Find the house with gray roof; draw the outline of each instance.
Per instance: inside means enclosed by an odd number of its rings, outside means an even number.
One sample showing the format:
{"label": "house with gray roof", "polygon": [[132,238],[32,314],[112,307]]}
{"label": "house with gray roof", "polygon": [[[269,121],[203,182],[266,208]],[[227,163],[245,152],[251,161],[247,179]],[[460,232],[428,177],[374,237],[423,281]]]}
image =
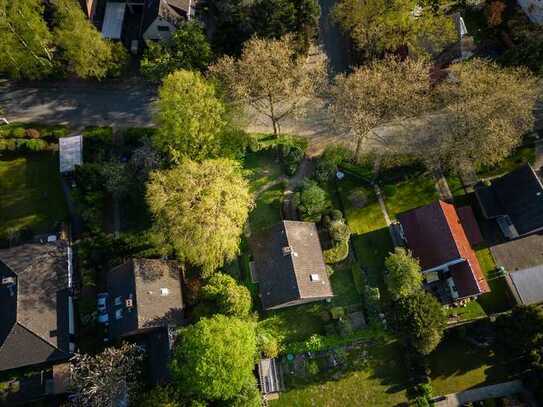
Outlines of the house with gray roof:
{"label": "house with gray roof", "polygon": [[186,21],[190,21],[194,15],[197,0],[146,0],[144,5],[142,31],[142,37],[146,40],[159,41],[169,39],[179,25]]}
{"label": "house with gray roof", "polygon": [[184,323],[184,305],[182,291],[182,275],[177,262],[157,259],[132,259],[111,270],[107,276],[107,310],[109,318],[109,334],[112,340],[131,339],[146,348],[149,356],[149,376],[151,381],[156,384],[167,382],[170,378],[168,369],[176,333],[176,328]]}
{"label": "house with gray roof", "polygon": [[487,219],[496,220],[504,236],[510,240],[543,230],[543,185],[538,175],[530,165],[526,164],[518,169],[491,181],[489,185],[476,188],[475,193],[483,214]]}
{"label": "house with gray roof", "polygon": [[270,310],[293,306],[305,303],[330,299],[334,296],[324,261],[316,224],[310,222],[284,221],[268,230],[253,246],[254,264],[254,276],[259,284],[260,296],[264,309]]}
{"label": "house with gray roof", "polygon": [[71,295],[71,267],[69,267],[69,248],[66,242],[59,241],[43,244],[25,244],[0,251],[0,372],[32,367],[43,368],[66,362],[70,357],[74,346],[71,342],[71,334],[74,334],[73,307]]}

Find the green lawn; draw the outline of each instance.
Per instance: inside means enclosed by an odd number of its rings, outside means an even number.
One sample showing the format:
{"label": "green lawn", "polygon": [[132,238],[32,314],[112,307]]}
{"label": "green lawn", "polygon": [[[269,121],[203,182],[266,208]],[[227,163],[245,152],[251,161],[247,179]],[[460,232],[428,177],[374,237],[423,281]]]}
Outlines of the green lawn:
{"label": "green lawn", "polygon": [[282,175],[281,166],[277,159],[276,155],[272,151],[268,151],[254,152],[247,152],[243,161],[243,166],[247,173],[246,175],[250,182],[250,187],[252,192],[255,192],[265,185],[275,181]]}
{"label": "green lawn", "polygon": [[479,297],[477,302],[480,304],[487,314],[491,314],[505,311],[510,308],[510,303],[508,295],[508,289],[507,284],[504,278],[499,278],[493,279],[491,278],[496,277],[496,265],[489,249],[484,249],[476,250],[477,257],[486,277],[492,280],[488,281],[491,291]]}
{"label": "green lawn", "polygon": [[256,200],[256,205],[249,216],[249,220],[252,232],[256,232],[264,230],[280,222],[281,220],[281,210],[283,195],[283,188],[280,184],[270,189],[260,193]]}
{"label": "green lawn", "polygon": [[328,406],[332,407],[355,406],[387,407],[394,406],[407,401],[404,388],[408,385],[405,371],[400,364],[402,359],[401,348],[397,342],[385,339],[371,342],[367,349],[366,360],[362,367],[353,369],[338,379],[325,378],[321,381],[281,393],[279,400],[270,402],[271,407],[283,407]]}
{"label": "green lawn", "polygon": [[[347,176],[343,180],[338,182],[338,190],[345,212],[345,216],[353,234],[363,234],[387,227],[374,190],[372,187],[353,177]],[[363,207],[356,207],[351,198],[351,194],[358,189],[363,190],[367,196],[367,201]]]}
{"label": "green lawn", "polygon": [[420,174],[403,181],[385,184],[382,188],[385,202],[390,218],[393,219],[399,214],[406,211],[431,203],[439,198],[438,192],[435,187],[435,182],[432,176],[426,173]]}
{"label": "green lawn", "polygon": [[42,233],[50,231],[59,222],[67,219],[67,209],[60,183],[58,164],[58,155],[50,152],[0,157],[0,238],[5,238],[7,231],[12,228],[30,230],[35,233]]}
{"label": "green lawn", "polygon": [[330,278],[331,285],[334,293],[334,297],[332,301],[332,305],[345,306],[361,303],[361,297],[356,290],[353,279],[352,274],[351,266],[350,262],[345,262],[339,265],[333,265],[334,272]]}
{"label": "green lawn", "polygon": [[496,358],[491,350],[484,348],[479,348],[453,334],[445,338],[434,352],[429,357],[431,372],[432,383],[435,395],[442,395],[461,391],[480,386],[493,384],[507,380],[507,371],[505,367],[501,365],[496,365]]}
{"label": "green lawn", "polygon": [[392,243],[389,233],[388,228],[383,228],[370,233],[353,236],[352,243],[357,257],[360,264],[368,273],[369,282],[372,286],[376,286],[382,289],[384,288],[383,273],[384,261],[387,255],[393,250]]}

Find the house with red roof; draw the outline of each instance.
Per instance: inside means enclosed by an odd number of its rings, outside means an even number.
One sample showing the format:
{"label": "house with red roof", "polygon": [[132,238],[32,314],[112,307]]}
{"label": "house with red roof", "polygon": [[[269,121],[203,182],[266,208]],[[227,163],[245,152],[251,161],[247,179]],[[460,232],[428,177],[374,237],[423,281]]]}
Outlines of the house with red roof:
{"label": "house with red roof", "polygon": [[438,201],[431,204],[408,211],[398,216],[402,236],[414,257],[419,260],[424,275],[425,287],[431,292],[444,304],[455,304],[474,298],[490,290],[472,246],[482,241],[481,235],[470,206],[456,209],[454,205],[442,201]]}

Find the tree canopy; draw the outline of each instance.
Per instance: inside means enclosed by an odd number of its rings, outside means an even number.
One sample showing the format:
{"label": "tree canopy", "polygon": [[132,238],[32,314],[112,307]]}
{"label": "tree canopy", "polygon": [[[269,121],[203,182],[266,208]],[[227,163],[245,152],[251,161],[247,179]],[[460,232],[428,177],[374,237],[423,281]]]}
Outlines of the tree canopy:
{"label": "tree canopy", "polygon": [[390,57],[356,68],[350,75],[340,75],[335,78],[335,83],[331,90],[332,102],[331,108],[338,130],[351,136],[356,148],[355,158],[359,156],[363,149],[374,149],[377,144],[381,148],[389,142],[371,130],[391,122],[413,118],[433,109],[434,105],[431,95],[431,84],[429,78],[431,65],[422,59],[402,61],[396,58]]}
{"label": "tree canopy", "polygon": [[141,71],[144,76],[152,80],[160,80],[168,74],[180,69],[204,71],[211,61],[212,53],[205,33],[201,25],[195,21],[191,21],[181,25],[173,34],[170,39],[164,42],[148,42],[147,48],[141,61]]}
{"label": "tree canopy", "polygon": [[294,197],[294,202],[303,221],[310,221],[319,222],[325,211],[330,208],[331,204],[328,196],[325,190],[320,187],[315,181],[310,180],[306,180],[299,191],[298,191]]}
{"label": "tree canopy", "polygon": [[533,76],[525,68],[503,68],[492,62],[479,59],[474,59],[450,66],[451,79],[441,82],[436,89],[437,96],[445,106],[445,110],[436,115],[431,138],[435,141],[421,144],[422,159],[428,162],[439,160],[439,165],[458,171],[477,169],[483,166],[492,166],[508,156],[514,148],[521,143],[523,135],[534,126],[533,111],[537,95],[537,83]]}
{"label": "tree canopy", "polygon": [[226,110],[224,104],[217,96],[214,86],[206,81],[199,73],[185,70],[180,70],[168,75],[165,79],[159,91],[159,98],[157,102],[158,111],[155,117],[160,128],[154,138],[154,143],[158,149],[169,154],[177,160],[183,157],[198,160],[218,156],[220,151],[223,132],[226,125],[224,118]]}
{"label": "tree canopy", "polygon": [[212,275],[200,291],[201,300],[211,302],[214,306],[215,313],[243,318],[248,316],[252,306],[251,296],[249,290],[244,286],[238,284],[234,278],[226,274],[220,273]]}
{"label": "tree canopy", "polygon": [[53,68],[53,35],[49,30],[43,17],[44,9],[44,3],[40,0],[20,0],[16,1],[6,0],[0,0],[0,72],[4,72],[14,79],[39,79],[50,73]]}
{"label": "tree canopy", "polygon": [[422,290],[407,297],[400,298],[394,307],[394,317],[397,330],[409,344],[422,354],[427,355],[435,349],[441,340],[445,324],[445,317],[441,305],[434,296]]}
{"label": "tree canopy", "polygon": [[78,1],[74,0],[54,0],[56,27],[54,31],[55,41],[59,49],[59,57],[67,70],[81,78],[93,78],[100,79],[106,76],[112,65],[116,63],[113,56],[112,44],[102,38],[101,34],[89,21],[84,14]]}
{"label": "tree canopy", "polygon": [[415,293],[422,288],[422,274],[420,265],[417,259],[413,258],[410,252],[402,248],[396,248],[394,253],[389,254],[385,261],[385,267],[387,271],[385,278],[386,285],[393,299],[395,300],[406,297]]}
{"label": "tree canopy", "polygon": [[152,172],[148,183],[147,200],[155,221],[154,227],[156,237],[165,244],[171,244],[180,258],[203,268],[204,274],[210,274],[226,262],[233,259],[239,252],[240,235],[247,220],[249,211],[253,204],[247,181],[243,178],[240,165],[237,161],[222,158],[207,160],[200,163],[186,159],[172,169]]}
{"label": "tree canopy", "polygon": [[170,367],[174,382],[186,393],[197,399],[212,400],[233,400],[251,393],[248,389],[257,387],[253,372],[256,355],[256,346],[255,323],[221,315],[216,315],[211,318],[205,318],[181,331],[178,344],[175,349],[173,359]]}
{"label": "tree canopy", "polygon": [[305,103],[317,92],[325,77],[325,71],[324,60],[315,60],[310,62],[306,57],[297,56],[291,37],[286,36],[279,40],[252,38],[244,44],[242,54],[239,60],[229,56],[222,57],[215,65],[210,67],[210,74],[222,84],[226,95],[230,100],[245,107],[249,107],[270,120],[275,135],[280,134],[280,125],[283,120],[296,114],[302,113]]}
{"label": "tree canopy", "polygon": [[[438,53],[447,45],[456,40],[455,26],[452,17],[445,15],[438,2],[433,2],[433,7],[426,2],[419,2],[411,0],[340,0],[334,8],[334,16],[344,31],[348,33],[358,48],[364,51],[367,58],[372,59],[381,55],[386,51],[394,51],[403,46],[407,46],[411,52],[424,53],[431,51]],[[419,12],[420,16],[414,16],[415,11]]]}

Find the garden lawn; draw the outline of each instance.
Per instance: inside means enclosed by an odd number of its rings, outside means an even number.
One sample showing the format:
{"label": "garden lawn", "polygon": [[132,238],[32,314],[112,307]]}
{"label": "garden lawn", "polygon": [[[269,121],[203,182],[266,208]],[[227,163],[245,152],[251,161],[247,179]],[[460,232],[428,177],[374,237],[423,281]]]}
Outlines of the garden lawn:
{"label": "garden lawn", "polygon": [[[362,182],[351,176],[347,176],[337,183],[337,189],[344,209],[347,222],[353,234],[363,234],[387,227],[374,190],[371,186]],[[360,208],[356,207],[350,197],[353,192],[358,189],[362,190],[366,193],[367,201],[364,206]]]}
{"label": "garden lawn", "polygon": [[265,151],[253,152],[247,152],[243,161],[243,168],[247,171],[246,175],[250,183],[251,192],[256,192],[264,186],[272,182],[276,182],[280,177],[282,175],[281,166],[277,159],[276,155],[271,151]]}
{"label": "garden lawn", "polygon": [[260,193],[256,199],[256,203],[255,208],[250,212],[249,219],[252,233],[264,230],[280,222],[281,220],[281,210],[283,195],[283,189],[282,185],[277,185],[265,191]]}
{"label": "garden lawn", "polygon": [[384,280],[383,275],[384,261],[387,256],[393,249],[392,242],[389,233],[388,228],[384,228],[362,235],[357,235],[352,237],[352,243],[358,261],[361,266],[367,273],[370,285],[378,287],[383,291],[384,287]]}
{"label": "garden lawn", "polygon": [[0,157],[0,238],[5,238],[8,229],[28,229],[35,233],[51,232],[57,222],[64,221],[67,217],[67,208],[61,188],[58,164],[58,155],[51,152],[44,152],[23,155]]}
{"label": "garden lawn", "polygon": [[337,265],[332,265],[332,268],[335,270],[330,279],[334,295],[331,303],[336,306],[345,306],[357,304],[361,304],[361,297],[356,290],[352,274],[351,263],[347,261]]}
{"label": "garden lawn", "polygon": [[507,380],[507,370],[504,365],[496,364],[496,357],[490,349],[479,348],[460,338],[456,334],[445,338],[434,352],[428,357],[430,362],[432,384],[434,391],[434,395],[438,396],[461,391],[480,386],[494,384]]}
{"label": "garden lawn", "polygon": [[382,188],[385,202],[390,218],[392,219],[396,218],[398,214],[431,203],[440,198],[436,189],[434,177],[427,173],[422,174],[414,176],[406,180],[393,183],[384,184]]}
{"label": "garden lawn", "polygon": [[401,349],[398,343],[390,340],[384,341],[379,340],[372,343],[368,349],[366,367],[348,372],[341,378],[308,385],[281,393],[280,398],[270,402],[270,407],[286,407],[325,406],[329,407],[358,406],[386,407],[398,405],[407,401],[404,388],[408,385],[404,367],[399,364],[402,359]]}
{"label": "garden lawn", "polygon": [[492,279],[488,283],[490,287],[491,291],[479,297],[477,301],[480,304],[487,314],[499,313],[511,308],[507,284],[504,278],[496,278],[496,266],[489,248],[476,250],[476,254],[482,269],[487,279]]}

